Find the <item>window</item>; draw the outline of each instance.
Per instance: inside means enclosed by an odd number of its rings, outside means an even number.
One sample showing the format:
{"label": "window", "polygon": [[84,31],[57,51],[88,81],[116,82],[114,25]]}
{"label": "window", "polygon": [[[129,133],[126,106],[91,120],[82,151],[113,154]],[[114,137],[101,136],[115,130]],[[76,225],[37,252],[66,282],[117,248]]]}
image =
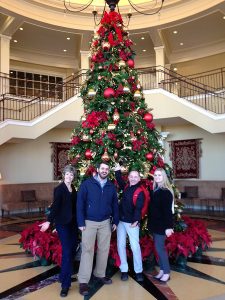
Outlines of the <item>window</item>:
{"label": "window", "polygon": [[40,96],[46,98],[51,98],[62,99],[62,87],[63,77],[57,77],[50,75],[45,75],[27,72],[18,71],[10,70],[10,93],[12,94],[19,95],[27,97],[38,97]]}

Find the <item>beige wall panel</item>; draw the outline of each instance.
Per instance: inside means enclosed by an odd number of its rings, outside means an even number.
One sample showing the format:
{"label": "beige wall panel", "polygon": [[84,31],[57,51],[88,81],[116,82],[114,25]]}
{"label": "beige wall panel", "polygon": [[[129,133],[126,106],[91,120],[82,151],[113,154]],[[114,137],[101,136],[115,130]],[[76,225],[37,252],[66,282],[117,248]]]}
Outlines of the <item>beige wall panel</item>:
{"label": "beige wall panel", "polygon": [[186,76],[187,75],[203,72],[216,69],[218,68],[225,67],[225,52],[223,53],[206,57],[198,59],[188,61],[176,64],[177,70],[178,73]]}
{"label": "beige wall panel", "polygon": [[[10,60],[10,69],[27,72],[35,73],[45,75],[51,75],[65,78],[66,76],[67,78],[68,70],[65,68],[60,68],[38,64],[28,63],[20,61],[14,60]],[[68,75],[71,75],[70,71],[71,69],[69,71],[70,74]]]}
{"label": "beige wall panel", "polygon": [[71,134],[71,129],[53,129],[48,132],[35,140],[30,140],[26,141],[16,144],[5,144],[0,147],[0,162],[2,178],[0,184],[13,183],[34,183],[49,182],[53,181],[53,164],[51,160],[52,151],[50,142],[69,142]]}

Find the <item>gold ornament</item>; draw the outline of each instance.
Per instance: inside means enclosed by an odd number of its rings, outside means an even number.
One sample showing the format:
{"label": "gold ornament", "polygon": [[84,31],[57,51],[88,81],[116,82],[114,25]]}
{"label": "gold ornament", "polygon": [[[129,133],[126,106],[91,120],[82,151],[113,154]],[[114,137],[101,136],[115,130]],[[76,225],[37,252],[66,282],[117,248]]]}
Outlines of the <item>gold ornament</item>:
{"label": "gold ornament", "polygon": [[113,116],[112,116],[114,124],[117,125],[119,122],[120,117],[119,113],[117,109],[115,109]]}
{"label": "gold ornament", "polygon": [[83,176],[85,175],[86,169],[87,168],[83,167],[81,168],[80,169],[80,175]]}
{"label": "gold ornament", "polygon": [[137,99],[142,97],[141,92],[138,90],[136,90],[134,94],[134,98],[136,98]]}
{"label": "gold ornament", "polygon": [[102,45],[103,48],[109,49],[110,47],[110,43],[108,42],[103,42]]}
{"label": "gold ornament", "polygon": [[126,65],[126,64],[124,60],[120,60],[119,63],[119,67],[125,67]]}
{"label": "gold ornament", "polygon": [[82,139],[85,143],[86,142],[90,141],[90,139],[89,135],[85,134],[83,134]]}
{"label": "gold ornament", "polygon": [[137,140],[137,138],[132,131],[131,133],[130,131],[130,139],[132,142]]}
{"label": "gold ornament", "polygon": [[130,90],[129,86],[125,85],[123,88],[123,92],[125,93],[129,93],[130,91]]}
{"label": "gold ornament", "polygon": [[96,91],[92,88],[90,88],[88,92],[88,96],[89,98],[93,98],[96,94]]}
{"label": "gold ornament", "polygon": [[109,124],[107,128],[109,130],[114,130],[116,127],[116,125],[114,124]]}
{"label": "gold ornament", "polygon": [[109,162],[110,158],[107,151],[107,148],[105,148],[104,154],[101,156],[102,160],[107,162],[108,160]]}

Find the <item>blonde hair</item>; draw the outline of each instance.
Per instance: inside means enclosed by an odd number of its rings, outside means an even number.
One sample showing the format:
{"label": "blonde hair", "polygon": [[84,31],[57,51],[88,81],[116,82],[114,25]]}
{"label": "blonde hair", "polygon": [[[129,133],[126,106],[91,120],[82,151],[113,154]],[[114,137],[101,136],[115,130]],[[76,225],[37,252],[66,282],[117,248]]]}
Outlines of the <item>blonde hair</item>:
{"label": "blonde hair", "polygon": [[[174,199],[174,194],[173,189],[170,183],[167,175],[164,169],[162,168],[158,168],[154,171],[154,175],[157,171],[161,172],[161,173],[163,177],[162,185],[159,187],[165,188],[163,189],[168,189],[172,194]],[[153,189],[156,189],[158,186],[154,178],[153,185]]]}

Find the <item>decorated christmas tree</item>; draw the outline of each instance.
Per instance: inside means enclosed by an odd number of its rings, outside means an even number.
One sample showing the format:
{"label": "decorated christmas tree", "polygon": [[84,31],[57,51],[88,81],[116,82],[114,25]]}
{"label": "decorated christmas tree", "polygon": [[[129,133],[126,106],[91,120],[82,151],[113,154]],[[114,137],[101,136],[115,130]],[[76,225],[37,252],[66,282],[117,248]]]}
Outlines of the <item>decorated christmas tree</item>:
{"label": "decorated christmas tree", "polygon": [[[164,163],[162,156],[164,151],[160,143],[160,133],[156,130],[151,109],[147,108],[137,72],[134,68],[134,58],[135,54],[131,47],[133,43],[124,29],[122,18],[118,13],[112,11],[103,15],[99,30],[95,33],[91,47],[91,66],[81,92],[84,108],[84,113],[81,119],[81,124],[73,130],[71,141],[72,145],[69,154],[70,161],[79,171],[78,187],[83,179],[94,174],[96,170],[96,164],[104,160],[112,167],[118,162],[122,164],[124,176],[131,170],[139,170],[144,184],[151,188],[154,170],[158,167],[164,168],[171,180],[171,170],[168,165]],[[195,221],[188,218],[181,218],[181,206],[176,203],[175,208],[175,233],[166,240],[166,247],[170,257],[176,262],[181,258],[185,260],[189,257],[206,249],[212,241],[202,221]],[[20,242],[23,248],[36,255],[38,249],[38,254],[61,265],[61,248],[55,239],[55,235],[50,229],[46,236],[49,244],[49,238],[55,241],[52,249],[45,250],[46,240],[40,232],[38,224],[34,224],[22,232]],[[155,263],[155,252],[152,240],[146,229],[146,216],[142,221],[140,242],[143,260]],[[112,235],[109,255],[114,261],[118,267],[120,263],[115,235]],[[127,254],[131,257],[131,251],[128,245]],[[114,180],[114,171],[110,175]]]}
{"label": "decorated christmas tree", "polygon": [[110,11],[109,13],[105,12],[98,30],[94,35],[91,46],[91,64],[90,69],[87,73],[87,79],[82,88],[81,92],[84,108],[84,113],[81,119],[81,125],[74,129],[71,140],[72,146],[69,154],[71,163],[75,165],[80,172],[80,179],[92,175],[95,170],[96,163],[103,161],[107,161],[112,167],[119,161],[123,166],[123,172],[125,173],[132,169],[140,171],[142,177],[147,185],[151,184],[152,175],[157,167],[162,167],[166,169],[167,173],[171,170],[164,163],[162,157],[164,150],[159,142],[160,134],[155,128],[153,121],[153,116],[145,102],[142,88],[139,81],[137,72],[134,61],[135,54],[131,47],[133,44],[129,36],[128,32],[124,30],[123,20],[120,14],[114,11]]}

